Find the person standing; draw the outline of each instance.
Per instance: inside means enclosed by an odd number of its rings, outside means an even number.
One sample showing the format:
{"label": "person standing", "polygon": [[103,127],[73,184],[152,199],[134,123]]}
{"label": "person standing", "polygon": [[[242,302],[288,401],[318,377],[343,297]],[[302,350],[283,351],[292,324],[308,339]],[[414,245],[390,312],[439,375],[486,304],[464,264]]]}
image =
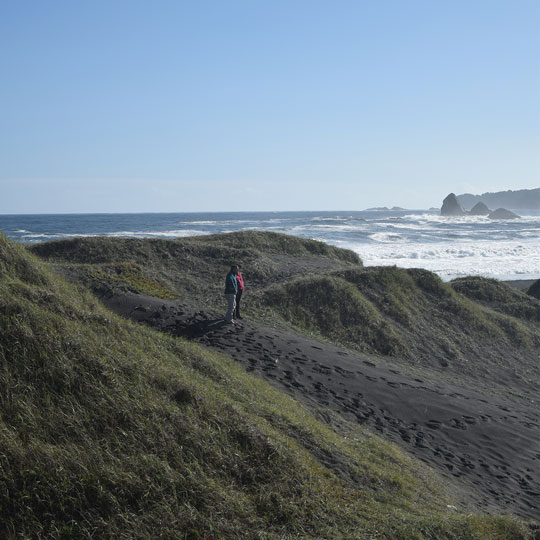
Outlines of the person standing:
{"label": "person standing", "polygon": [[230,270],[226,276],[225,283],[225,295],[228,303],[228,307],[225,319],[227,323],[234,324],[233,316],[235,312],[236,304],[236,297],[238,290],[238,282],[236,276],[238,272],[238,265],[233,265]]}
{"label": "person standing", "polygon": [[243,277],[240,271],[239,266],[236,276],[238,288],[236,296],[236,300],[235,317],[237,319],[242,319],[240,312],[240,301],[242,296],[245,289],[244,280],[243,282]]}

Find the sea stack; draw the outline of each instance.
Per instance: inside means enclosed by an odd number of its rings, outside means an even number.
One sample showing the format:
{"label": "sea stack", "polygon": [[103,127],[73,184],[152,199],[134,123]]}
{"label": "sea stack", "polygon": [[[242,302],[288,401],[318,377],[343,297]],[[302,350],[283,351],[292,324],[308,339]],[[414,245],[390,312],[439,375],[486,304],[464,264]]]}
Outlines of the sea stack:
{"label": "sea stack", "polygon": [[467,215],[465,211],[462,207],[454,193],[450,193],[443,201],[440,213],[441,213],[441,216],[462,216]]}
{"label": "sea stack", "polygon": [[503,208],[499,208],[489,214],[488,217],[490,219],[518,219],[521,217],[520,216],[509,210]]}
{"label": "sea stack", "polygon": [[481,202],[478,202],[469,212],[470,215],[481,216],[488,216],[491,212],[491,210],[487,207],[485,203]]}

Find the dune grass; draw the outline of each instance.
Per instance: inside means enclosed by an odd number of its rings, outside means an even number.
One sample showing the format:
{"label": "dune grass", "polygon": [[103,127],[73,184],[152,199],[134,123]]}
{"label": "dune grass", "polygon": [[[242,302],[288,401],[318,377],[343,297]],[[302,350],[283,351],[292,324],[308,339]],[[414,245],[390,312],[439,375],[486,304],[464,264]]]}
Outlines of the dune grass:
{"label": "dune grass", "polygon": [[532,295],[513,289],[502,282],[497,280],[474,276],[475,277],[466,277],[453,280],[450,284],[454,290],[476,302],[504,314],[527,321],[540,322],[540,302]]}
{"label": "dune grass", "polygon": [[[133,324],[108,313],[86,290],[65,283],[17,246],[0,235],[0,419],[0,537],[8,539],[30,538],[201,539],[373,538],[402,540],[423,539],[528,539],[530,530],[516,519],[463,514],[448,509],[444,487],[432,472],[390,445],[352,425],[346,439],[318,421],[296,402],[242,371],[232,360],[193,345]],[[328,466],[323,456],[331,456],[334,466]]]}
{"label": "dune grass", "polygon": [[[306,276],[268,287],[263,292],[261,306],[271,310],[298,328],[363,352],[407,359],[410,363],[428,367],[449,368],[471,375],[497,377],[493,367],[503,370],[512,369],[529,384],[537,387],[538,377],[531,381],[530,373],[539,371],[536,359],[540,335],[536,321],[540,302],[521,293],[515,293],[503,284],[492,283],[487,280],[456,281],[451,284],[445,283],[433,273],[418,269],[401,269],[394,267],[371,267],[336,271],[328,275]],[[491,292],[488,302],[477,287],[478,283],[488,284]]]}
{"label": "dune grass", "polygon": [[353,284],[338,276],[318,276],[302,278],[266,289],[264,297],[264,304],[274,308],[287,320],[304,329],[317,332],[335,341],[354,344],[358,349],[368,352],[379,352],[383,354],[399,353],[403,346],[374,304],[367,299]]}
{"label": "dune grass", "polygon": [[96,237],[61,240],[26,246],[28,250],[51,263],[63,275],[76,281],[83,280],[89,284],[88,276],[90,272],[99,273],[99,287],[108,286],[112,292],[119,284],[112,273],[103,271],[105,266],[137,265],[146,278],[171,292],[202,306],[214,306],[222,300],[224,276],[233,263],[239,263],[248,279],[250,288],[262,287],[282,277],[280,265],[274,259],[285,254],[298,259],[306,259],[327,268],[331,266],[361,266],[361,262],[355,253],[311,240],[306,240],[281,234],[250,231],[235,233],[168,240],[159,239],[111,238]]}
{"label": "dune grass", "polygon": [[280,233],[256,231],[241,231],[227,234],[209,235],[191,238],[187,241],[198,244],[215,244],[235,249],[252,249],[262,253],[272,253],[287,254],[296,256],[303,255],[315,255],[321,257],[326,257],[358,265],[362,264],[357,254],[350,250],[338,248],[316,240],[306,239]]}
{"label": "dune grass", "polygon": [[473,376],[494,382],[515,375],[529,386],[537,389],[540,375],[536,351],[540,342],[538,326],[540,302],[532,297],[512,290],[501,282],[479,278],[467,278],[444,284],[434,273],[419,269],[406,270],[393,267],[364,267],[355,253],[318,242],[275,233],[245,231],[236,233],[167,240],[156,239],[82,238],[32,245],[27,248],[49,262],[58,272],[76,282],[83,282],[102,293],[124,290],[165,298],[175,298],[195,310],[205,309],[211,312],[223,306],[223,279],[231,263],[240,261],[248,289],[244,299],[244,311],[248,316],[277,325],[293,325],[299,330],[363,352],[405,359],[410,367],[448,370],[455,375]]}
{"label": "dune grass", "polygon": [[134,262],[125,262],[124,263],[97,265],[88,265],[88,281],[92,282],[92,287],[96,289],[103,289],[113,292],[131,292],[137,294],[143,294],[158,298],[171,300],[179,298],[179,294],[145,275],[141,266]]}

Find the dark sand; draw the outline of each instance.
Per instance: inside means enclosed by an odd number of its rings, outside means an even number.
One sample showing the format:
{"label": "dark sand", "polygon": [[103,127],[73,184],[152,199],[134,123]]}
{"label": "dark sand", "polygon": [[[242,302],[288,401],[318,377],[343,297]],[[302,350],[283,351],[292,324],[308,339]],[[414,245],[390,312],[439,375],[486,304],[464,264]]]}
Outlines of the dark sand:
{"label": "dark sand", "polygon": [[246,370],[261,376],[307,405],[321,418],[331,422],[331,415],[325,414],[328,409],[339,412],[348,419],[363,424],[437,470],[460,492],[464,508],[478,508],[487,512],[509,513],[536,519],[540,519],[540,408],[532,399],[513,399],[441,382],[434,383],[404,372],[386,359],[364,355],[314,340],[286,329],[276,329],[245,320],[236,325],[226,325],[220,314],[196,313],[181,304],[138,295],[127,294],[103,299],[106,304],[117,313],[187,338],[228,354],[245,366]]}
{"label": "dark sand", "polygon": [[506,284],[518,290],[526,292],[537,280],[509,280],[504,282],[506,283]]}

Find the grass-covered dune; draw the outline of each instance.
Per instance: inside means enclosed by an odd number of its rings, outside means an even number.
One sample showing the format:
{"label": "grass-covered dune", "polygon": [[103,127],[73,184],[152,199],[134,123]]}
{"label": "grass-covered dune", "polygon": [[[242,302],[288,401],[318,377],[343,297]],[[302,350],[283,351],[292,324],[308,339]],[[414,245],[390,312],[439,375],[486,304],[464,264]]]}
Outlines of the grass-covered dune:
{"label": "grass-covered dune", "polygon": [[240,263],[243,271],[249,278],[249,288],[258,288],[298,275],[315,272],[327,272],[337,268],[361,267],[362,263],[356,254],[351,251],[336,248],[317,241],[302,239],[282,234],[251,231],[171,240],[153,239],[106,238],[100,237],[62,240],[30,245],[28,249],[43,259],[55,264],[56,270],[77,281],[83,281],[95,288],[120,289],[166,298],[177,297],[185,301],[209,306],[221,303],[225,274],[233,263]]}
{"label": "grass-covered dune", "polygon": [[418,269],[401,269],[394,267],[370,267],[333,272],[329,274],[301,277],[266,288],[263,294],[263,305],[298,327],[368,353],[405,358],[408,362],[429,367],[441,367],[492,380],[507,381],[509,376],[516,377],[536,388],[540,379],[540,370],[537,359],[540,342],[540,302],[529,295],[511,289],[501,282],[479,278],[471,278],[445,283],[433,273]]}
{"label": "grass-covered dune", "polygon": [[[2,539],[145,538],[284,539],[288,538],[473,539],[531,539],[530,529],[511,518],[457,513],[446,505],[451,503],[433,472],[381,440],[348,424],[346,438],[320,423],[296,402],[247,374],[228,358],[119,318],[104,309],[89,292],[64,282],[21,248],[0,235],[0,535]],[[324,466],[330,456],[335,467]]]}
{"label": "grass-covered dune", "polygon": [[540,322],[540,304],[535,297],[528,292],[527,293],[514,289],[497,280],[475,276],[455,279],[451,283],[452,288],[459,293],[484,306],[504,314],[527,321],[536,322]]}
{"label": "grass-covered dune", "polygon": [[418,269],[407,270],[394,267],[364,267],[355,253],[318,242],[275,233],[247,231],[236,233],[169,240],[105,238],[82,238],[31,245],[28,249],[53,265],[56,271],[73,280],[84,283],[94,290],[109,293],[129,291],[166,299],[175,299],[196,309],[214,310],[223,306],[223,278],[231,263],[240,262],[248,288],[244,303],[251,316],[278,324],[282,321],[299,329],[363,352],[405,359],[409,365],[421,366],[495,382],[503,386],[516,379],[537,390],[540,379],[540,369],[537,360],[540,343],[540,301],[501,282],[480,278],[464,278],[445,284],[433,273]]}

